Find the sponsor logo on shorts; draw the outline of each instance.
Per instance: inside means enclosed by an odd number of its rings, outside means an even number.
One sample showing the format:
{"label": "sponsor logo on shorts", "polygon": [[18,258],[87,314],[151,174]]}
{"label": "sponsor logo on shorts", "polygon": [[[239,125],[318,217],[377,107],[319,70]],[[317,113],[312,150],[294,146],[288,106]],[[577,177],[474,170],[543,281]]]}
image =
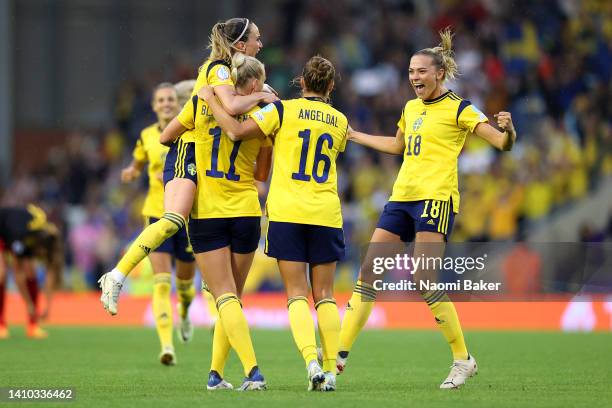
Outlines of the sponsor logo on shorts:
{"label": "sponsor logo on shorts", "polygon": [[197,172],[196,167],[197,166],[193,163],[189,163],[187,170],[188,172],[191,176],[195,176]]}

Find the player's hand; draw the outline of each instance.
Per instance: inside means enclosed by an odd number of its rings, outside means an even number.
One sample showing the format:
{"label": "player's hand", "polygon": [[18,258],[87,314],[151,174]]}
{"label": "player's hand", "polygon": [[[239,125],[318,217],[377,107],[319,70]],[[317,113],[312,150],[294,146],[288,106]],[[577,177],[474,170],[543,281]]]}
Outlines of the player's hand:
{"label": "player's hand", "polygon": [[262,102],[267,104],[272,103],[280,99],[273,93],[265,92],[260,92],[259,95],[261,99]]}
{"label": "player's hand", "polygon": [[264,84],[262,91],[263,92],[271,93],[277,96],[278,97],[279,95],[277,91],[268,84]]}
{"label": "player's hand", "polygon": [[498,126],[505,131],[507,131],[511,133],[514,133],[514,128],[510,112],[508,112],[502,111],[498,113],[494,115],[494,116],[497,121]]}
{"label": "player's hand", "polygon": [[203,100],[207,101],[214,96],[214,92],[213,88],[207,85],[204,85],[198,92],[198,97]]}
{"label": "player's hand", "polygon": [[353,128],[349,125],[348,124],[347,136],[348,140],[353,140],[353,137],[355,132]]}
{"label": "player's hand", "polygon": [[124,168],[121,173],[121,181],[125,183],[127,183],[131,182],[136,179],[140,176],[140,171],[134,167],[133,166],[129,166],[129,167]]}

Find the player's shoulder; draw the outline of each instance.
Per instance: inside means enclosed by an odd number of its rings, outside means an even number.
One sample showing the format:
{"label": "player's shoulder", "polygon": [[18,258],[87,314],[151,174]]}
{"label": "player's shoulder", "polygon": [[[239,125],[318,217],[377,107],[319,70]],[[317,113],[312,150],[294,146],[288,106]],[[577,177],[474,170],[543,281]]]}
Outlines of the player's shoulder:
{"label": "player's shoulder", "polygon": [[154,123],[144,128],[141,132],[141,137],[143,140],[143,142],[149,141],[151,139],[155,138],[159,139],[161,132],[160,128],[158,123]]}
{"label": "player's shoulder", "polygon": [[231,65],[226,61],[221,59],[215,60],[210,60],[209,58],[201,68],[201,71],[210,83],[212,79],[217,79],[222,81],[230,79]]}

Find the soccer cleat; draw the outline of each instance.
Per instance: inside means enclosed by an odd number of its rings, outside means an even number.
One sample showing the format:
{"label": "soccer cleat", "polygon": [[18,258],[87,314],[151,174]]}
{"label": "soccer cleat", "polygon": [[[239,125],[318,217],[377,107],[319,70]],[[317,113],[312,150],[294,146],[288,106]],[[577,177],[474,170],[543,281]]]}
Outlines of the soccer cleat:
{"label": "soccer cleat", "polygon": [[209,374],[209,377],[207,385],[207,390],[214,390],[233,389],[232,384],[226,381],[221,377],[217,371],[211,370]]}
{"label": "soccer cleat", "polygon": [[[193,337],[194,332],[194,328],[189,316],[189,314],[187,311],[185,318],[181,318],[179,325],[177,329],[179,336],[179,338],[183,344],[191,341]],[[182,309],[183,305],[180,303],[178,303],[177,306],[179,317],[182,315]]]}
{"label": "soccer cleat", "polygon": [[309,363],[307,370],[309,382],[308,391],[316,391],[320,390],[320,386],[325,380],[325,376],[318,361],[314,360]]}
{"label": "soccer cleat", "polygon": [[340,351],[338,354],[336,361],[336,366],[337,370],[336,374],[338,375],[342,374],[346,366],[349,352],[347,351]]}
{"label": "soccer cleat", "polygon": [[454,360],[451,370],[448,376],[440,386],[441,389],[457,389],[465,383],[467,379],[478,373],[478,367],[476,361],[473,356],[469,355],[467,360]]}
{"label": "soccer cleat", "polygon": [[325,378],[323,382],[320,386],[320,390],[324,392],[335,391],[336,389],[336,376],[334,373],[330,372],[325,372],[324,374]]}
{"label": "soccer cleat", "polygon": [[113,315],[117,315],[119,294],[122,287],[122,283],[118,282],[112,277],[110,272],[103,275],[98,281],[100,287],[102,292],[100,299],[105,309],[109,314]]}
{"label": "soccer cleat", "polygon": [[169,366],[175,366],[177,361],[173,346],[166,346],[162,351],[159,356],[160,362],[164,365]]}
{"label": "soccer cleat", "polygon": [[46,331],[36,324],[32,324],[27,326],[26,332],[26,336],[32,339],[45,339],[48,337],[48,333]]}
{"label": "soccer cleat", "polygon": [[0,325],[0,340],[8,339],[10,337],[9,332],[7,326],[4,325]]}
{"label": "soccer cleat", "polygon": [[236,391],[258,391],[266,389],[266,384],[265,380],[258,367],[259,366],[255,366],[250,372],[248,377],[244,378],[242,385]]}

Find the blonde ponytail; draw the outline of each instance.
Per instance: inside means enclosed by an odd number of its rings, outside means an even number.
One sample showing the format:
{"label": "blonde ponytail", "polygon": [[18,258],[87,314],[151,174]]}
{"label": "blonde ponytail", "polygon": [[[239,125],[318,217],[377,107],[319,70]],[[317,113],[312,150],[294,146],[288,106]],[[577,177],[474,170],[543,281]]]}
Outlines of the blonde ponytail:
{"label": "blonde ponytail", "polygon": [[432,57],[434,65],[436,65],[438,69],[444,69],[444,81],[455,78],[459,74],[458,70],[458,66],[454,58],[454,52],[452,48],[452,39],[454,35],[448,27],[439,32],[441,40],[440,44],[436,47],[423,49],[415,53],[415,55],[427,55]]}
{"label": "blonde ponytail", "polygon": [[208,47],[211,51],[209,59],[212,60],[224,60],[229,64],[231,60],[232,53],[231,52],[231,43],[225,35],[224,30],[226,23],[218,22],[213,27],[209,39],[209,43]]}
{"label": "blonde ponytail", "polygon": [[236,88],[239,88],[246,84],[249,79],[258,79],[263,84],[266,78],[264,65],[258,59],[246,55],[242,53],[235,53],[232,58],[231,63],[231,78],[234,83]]}
{"label": "blonde ponytail", "polygon": [[223,60],[229,65],[231,62],[234,46],[238,41],[246,41],[250,33],[252,24],[248,18],[233,18],[223,22],[217,22],[213,27],[209,39],[209,43],[207,48],[211,49],[210,60]]}

